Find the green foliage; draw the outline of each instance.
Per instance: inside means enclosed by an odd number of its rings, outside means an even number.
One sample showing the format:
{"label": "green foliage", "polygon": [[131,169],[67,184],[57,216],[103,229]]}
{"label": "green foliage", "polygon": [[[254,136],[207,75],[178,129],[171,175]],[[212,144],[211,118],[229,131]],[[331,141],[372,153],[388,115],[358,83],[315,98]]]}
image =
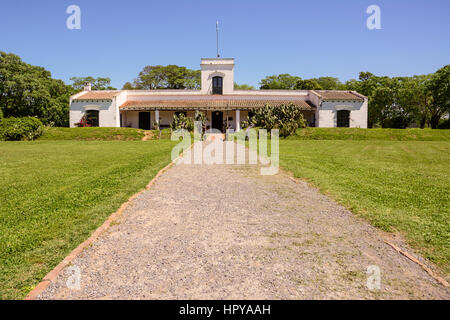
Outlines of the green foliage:
{"label": "green foliage", "polygon": [[163,66],[159,65],[157,66],[147,66],[142,70],[134,81],[133,85],[130,83],[125,83],[126,89],[143,89],[147,90],[160,89],[200,89],[201,76],[200,70],[193,70],[175,65]]}
{"label": "green foliage", "polygon": [[[445,272],[450,272],[450,251],[448,245],[450,226],[450,208],[449,204],[450,176],[449,168],[450,164],[450,141],[444,141],[305,141],[284,139],[280,141],[280,166],[292,172],[296,177],[305,178],[357,214],[370,220],[373,225],[387,231],[399,232],[406,237],[409,243],[427,258],[441,266]],[[437,131],[415,129],[419,131]],[[396,130],[402,132],[407,130]]]}
{"label": "green foliage", "polygon": [[0,192],[3,196],[0,208],[0,299],[22,299],[51,270],[81,243],[131,196],[146,186],[159,170],[169,163],[171,151],[176,143],[169,140],[155,140],[153,141],[45,141],[0,143],[0,165],[1,169]]}
{"label": "green foliage", "polygon": [[273,129],[279,129],[280,136],[285,137],[296,132],[297,129],[306,127],[306,122],[300,109],[292,104],[275,107],[267,105],[263,108],[254,110],[252,117],[248,119],[248,124],[253,126],[260,127],[269,131]]}
{"label": "green foliage", "polygon": [[22,61],[18,56],[0,51],[0,107],[5,117],[24,117],[29,116],[38,117],[45,125],[68,126],[69,116],[69,96],[75,93],[72,87],[65,85],[63,81],[52,79],[50,72],[41,67],[30,65]]}
{"label": "green foliage", "polygon": [[122,90],[131,90],[135,89],[132,83],[128,82],[127,82],[123,85]]}
{"label": "green foliage", "polygon": [[269,89],[273,90],[277,89],[290,90],[295,89],[295,88],[297,81],[301,80],[301,78],[297,76],[293,76],[289,74],[279,74],[281,75],[276,75],[268,76],[260,81],[260,89]]}
{"label": "green foliage", "polygon": [[172,130],[183,129],[187,130],[191,132],[194,130],[194,119],[186,116],[184,113],[180,112],[181,113],[175,113],[173,116],[173,120],[171,124],[171,128]]}
{"label": "green foliage", "polygon": [[96,127],[81,127],[73,128],[51,127],[45,127],[43,134],[38,140],[73,140],[96,141],[103,141],[118,140],[122,141],[137,140],[141,140],[144,136],[144,131],[140,129],[130,128]]}
{"label": "green foliage", "polygon": [[202,112],[197,112],[195,116],[195,121],[201,122],[201,125],[202,133],[204,133],[206,132],[207,124],[208,120],[206,115]]}
{"label": "green foliage", "polygon": [[296,84],[295,89],[300,90],[321,90],[324,88],[314,79],[310,79],[306,80],[298,80]]}
{"label": "green foliage", "polygon": [[256,87],[252,86],[245,84],[240,85],[235,82],[234,85],[234,90],[255,90],[255,88]]}
{"label": "green foliage", "polygon": [[11,117],[3,119],[0,123],[0,140],[11,141],[34,140],[42,135],[43,131],[43,126],[42,122],[38,119],[33,117],[27,117],[17,118]]}
{"label": "green foliage", "polygon": [[347,86],[341,82],[338,78],[334,77],[318,77],[320,78],[315,78],[309,79],[316,81],[323,90],[347,90]]}
{"label": "green foliage", "polygon": [[92,90],[115,90],[117,89],[111,86],[110,87],[111,79],[107,77],[100,77],[96,78],[90,76],[86,77],[73,77],[69,79],[73,82],[72,87],[73,87],[75,91],[82,91],[84,88],[84,84],[87,82],[91,83],[91,86]]}
{"label": "green foliage", "polygon": [[450,65],[446,65],[433,74],[430,79],[426,84],[426,88],[431,97],[431,103],[429,104],[430,118],[430,124],[432,128],[436,128],[438,125],[441,118],[446,112],[450,112]]}
{"label": "green foliage", "polygon": [[369,72],[360,72],[359,81],[354,80],[347,82],[347,87],[351,90],[355,90],[367,96],[369,100],[369,113],[368,118],[370,127],[378,125],[384,127],[405,128],[415,121],[419,122],[422,129],[428,120],[428,111],[429,99],[425,86],[430,76],[398,77],[390,78],[385,76],[381,77],[375,75]]}
{"label": "green foliage", "polygon": [[450,119],[445,119],[447,120],[441,120],[441,121],[438,126],[437,128],[440,129],[450,129]]}

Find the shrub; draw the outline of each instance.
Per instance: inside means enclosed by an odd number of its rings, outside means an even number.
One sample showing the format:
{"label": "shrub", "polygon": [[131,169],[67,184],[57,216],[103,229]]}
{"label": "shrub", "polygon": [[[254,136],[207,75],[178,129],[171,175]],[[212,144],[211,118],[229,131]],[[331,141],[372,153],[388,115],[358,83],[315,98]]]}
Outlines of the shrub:
{"label": "shrub", "polygon": [[306,122],[300,109],[296,106],[292,104],[285,105],[274,107],[267,105],[263,108],[254,110],[253,114],[248,120],[248,124],[252,126],[260,127],[269,131],[273,129],[279,129],[280,136],[285,137],[295,133],[296,129],[306,127]]}
{"label": "shrub", "polygon": [[173,114],[173,121],[171,125],[171,129],[174,130],[181,129],[185,129],[191,132],[192,131],[194,130],[194,122],[193,118],[188,117],[183,113]]}
{"label": "shrub", "polygon": [[87,115],[85,115],[87,114],[83,115],[79,122],[74,124],[77,127],[92,127],[92,125],[93,124],[89,123]]}
{"label": "shrub", "polygon": [[441,121],[438,126],[437,128],[440,129],[450,129],[450,119],[445,119],[447,120],[441,120]]}
{"label": "shrub", "polygon": [[3,140],[10,141],[33,140],[37,138],[42,135],[43,131],[43,126],[42,122],[38,119],[33,117],[29,117],[17,118],[12,117],[3,119],[0,124],[0,138]]}

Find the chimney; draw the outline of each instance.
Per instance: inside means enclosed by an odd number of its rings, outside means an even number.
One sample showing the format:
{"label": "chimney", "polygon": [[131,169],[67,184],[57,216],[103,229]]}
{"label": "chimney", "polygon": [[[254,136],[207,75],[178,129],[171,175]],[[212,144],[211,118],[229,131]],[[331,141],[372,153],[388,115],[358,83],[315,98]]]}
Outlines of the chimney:
{"label": "chimney", "polygon": [[91,83],[89,82],[85,82],[84,85],[84,91],[91,91]]}

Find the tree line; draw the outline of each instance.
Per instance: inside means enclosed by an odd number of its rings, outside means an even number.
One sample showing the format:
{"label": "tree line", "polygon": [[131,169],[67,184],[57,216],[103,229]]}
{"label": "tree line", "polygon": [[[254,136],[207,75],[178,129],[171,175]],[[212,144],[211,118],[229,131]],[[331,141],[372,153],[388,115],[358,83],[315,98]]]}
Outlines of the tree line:
{"label": "tree line", "polygon": [[[360,72],[358,80],[353,79],[343,83],[336,77],[323,77],[306,79],[288,74],[270,75],[261,80],[258,89],[307,90],[354,90],[368,97],[369,101],[369,127],[382,127],[405,128],[415,123],[422,128],[427,126],[437,128],[442,118],[450,112],[450,66],[446,65],[432,74],[409,77],[397,77],[377,76],[369,72]],[[0,52],[0,113],[5,117],[20,117],[31,116],[39,118],[45,125],[60,126],[68,126],[69,118],[69,97],[83,89],[85,82],[90,82],[93,90],[116,90],[111,85],[111,80],[106,77],[71,77],[71,85],[66,84],[61,80],[53,79],[50,72],[41,67],[25,63],[17,55]],[[198,90],[201,85],[201,70],[192,70],[185,67],[174,65],[162,66],[145,66],[133,81],[125,83],[122,89],[139,89],[143,90],[166,89],[177,89]],[[234,83],[235,90],[255,90],[254,86]]]}

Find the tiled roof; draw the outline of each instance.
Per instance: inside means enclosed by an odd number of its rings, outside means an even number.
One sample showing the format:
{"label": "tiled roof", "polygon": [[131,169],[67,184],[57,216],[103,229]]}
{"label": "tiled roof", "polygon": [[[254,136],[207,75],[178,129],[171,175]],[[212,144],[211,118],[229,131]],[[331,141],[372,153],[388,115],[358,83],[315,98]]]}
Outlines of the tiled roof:
{"label": "tiled roof", "polygon": [[120,91],[85,91],[87,92],[83,94],[74,99],[75,100],[111,100],[112,98],[120,93]]}
{"label": "tiled roof", "polygon": [[180,109],[184,110],[201,109],[225,110],[244,109],[253,109],[263,107],[267,104],[274,106],[286,104],[294,104],[303,110],[314,110],[314,106],[299,96],[285,96],[241,95],[232,95],[224,96],[212,95],[194,95],[192,96],[160,96],[146,97],[144,101],[134,100],[129,100],[120,106],[120,110],[167,110]]}
{"label": "tiled roof", "polygon": [[318,94],[322,99],[323,100],[349,100],[362,101],[364,100],[361,96],[354,93],[350,91],[346,91],[328,90],[314,90],[314,92]]}

